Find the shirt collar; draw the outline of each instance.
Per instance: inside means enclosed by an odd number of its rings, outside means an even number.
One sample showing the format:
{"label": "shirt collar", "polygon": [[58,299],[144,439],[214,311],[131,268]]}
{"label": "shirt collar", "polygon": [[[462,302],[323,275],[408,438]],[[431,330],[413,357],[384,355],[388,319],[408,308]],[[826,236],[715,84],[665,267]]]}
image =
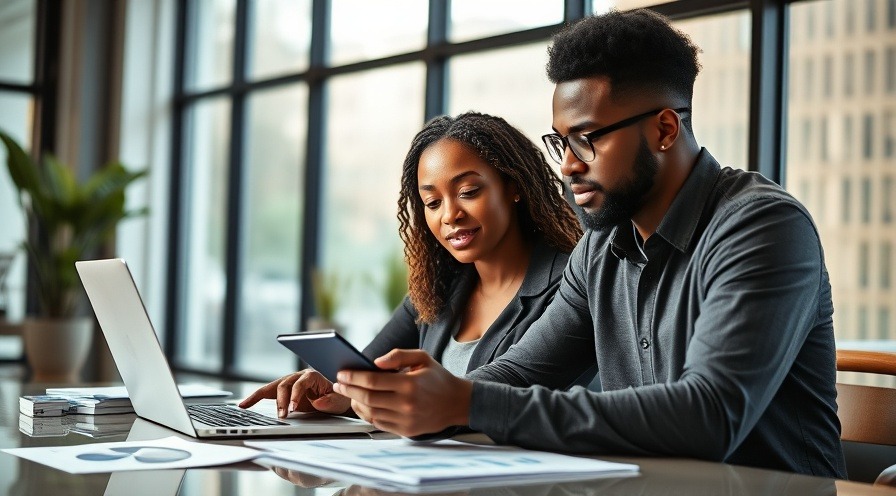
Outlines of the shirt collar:
{"label": "shirt collar", "polygon": [[705,207],[715,187],[721,170],[719,164],[706,149],[702,148],[698,156],[694,167],[657,229],[657,233],[664,239],[681,252],[685,252],[692,243]]}
{"label": "shirt collar", "polygon": [[[718,163],[706,149],[702,148],[698,155],[694,166],[657,228],[656,234],[681,252],[685,252],[692,243],[705,206],[715,186],[721,169]],[[613,228],[611,250],[618,258],[629,258],[636,262],[643,257],[637,243],[631,222],[628,220]]]}
{"label": "shirt collar", "polygon": [[638,264],[646,262],[646,257],[639,245],[641,240],[633,224],[630,220],[626,220],[613,228],[611,236],[611,252],[620,259],[628,259],[633,262]]}

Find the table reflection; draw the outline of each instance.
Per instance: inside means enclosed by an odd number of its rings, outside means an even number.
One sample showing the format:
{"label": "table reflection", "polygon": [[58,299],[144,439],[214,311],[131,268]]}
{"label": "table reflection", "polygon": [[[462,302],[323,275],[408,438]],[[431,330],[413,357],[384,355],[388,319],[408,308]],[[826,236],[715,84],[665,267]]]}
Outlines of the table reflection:
{"label": "table reflection", "polygon": [[[350,484],[331,493],[313,493],[346,496],[388,496],[423,494],[438,496],[476,495],[541,496],[628,494],[639,495],[716,495],[791,494],[836,495],[837,490],[834,480],[821,478],[808,477],[781,472],[771,473],[745,467],[705,463],[712,470],[701,470],[691,465],[703,462],[655,459],[648,463],[641,463],[642,471],[638,476],[609,477],[570,482],[492,486],[476,487],[456,491],[428,490],[426,486],[403,489],[395,489],[366,484]],[[273,472],[286,482],[307,489],[315,489],[338,486],[341,481],[320,477],[314,474],[278,467],[269,467]]]}
{"label": "table reflection", "polygon": [[[677,495],[812,494],[877,494],[880,490],[867,485],[788,473],[686,459],[656,458],[601,457],[607,460],[640,465],[640,473],[636,476],[595,479],[584,481],[534,484],[506,484],[499,487],[465,487],[457,491],[424,487],[403,489],[380,487],[368,481],[321,477],[324,473],[314,469],[291,470],[267,467],[251,462],[209,468],[182,470],[153,470],[107,474],[73,475],[16,457],[0,454],[0,494],[20,495],[120,495],[124,496],[229,495],[297,496],[434,494],[467,495],[515,495],[520,496],[629,494],[642,495]],[[53,432],[50,437],[31,437],[19,428],[18,396],[25,394],[36,394],[44,391],[46,385],[23,384],[16,379],[0,379],[0,448],[39,446],[62,446],[112,441],[157,439],[174,435],[173,431],[136,417],[128,435],[94,438],[69,432],[63,435],[50,428],[38,430]],[[239,391],[238,385],[229,385],[233,391]],[[242,444],[233,439],[226,444]]]}

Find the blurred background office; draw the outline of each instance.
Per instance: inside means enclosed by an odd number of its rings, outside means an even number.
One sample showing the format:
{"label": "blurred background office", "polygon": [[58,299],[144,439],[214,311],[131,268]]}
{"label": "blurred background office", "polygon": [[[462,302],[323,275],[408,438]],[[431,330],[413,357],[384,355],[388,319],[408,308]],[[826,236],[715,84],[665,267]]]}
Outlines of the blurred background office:
{"label": "blurred background office", "polygon": [[[838,347],[896,351],[896,0],[684,0],[659,4],[649,0],[1,0],[0,5],[0,127],[30,148],[52,151],[85,175],[112,157],[134,168],[149,167],[150,176],[129,190],[129,204],[150,206],[149,216],[121,223],[112,254],[127,258],[170,361],[180,370],[266,380],[293,370],[296,359],[274,341],[275,334],[303,329],[308,319],[320,313],[312,297],[314,271],[336,297],[334,321],[357,346],[364,346],[391,314],[388,286],[402,249],[395,218],[401,163],[411,139],[429,117],[473,109],[503,116],[536,141],[551,128],[551,85],[543,74],[549,37],[561,24],[596,12],[649,6],[668,16],[702,48],[702,71],[696,83],[693,111],[696,136],[724,165],[758,171],[780,182],[811,209],[821,232],[832,280]],[[0,252],[13,252],[27,231],[5,167],[0,168]],[[19,252],[0,291],[8,322],[20,320],[34,304],[28,296],[25,257]],[[0,359],[21,360],[21,342],[16,336],[0,336]],[[92,375],[109,375],[100,363]]]}

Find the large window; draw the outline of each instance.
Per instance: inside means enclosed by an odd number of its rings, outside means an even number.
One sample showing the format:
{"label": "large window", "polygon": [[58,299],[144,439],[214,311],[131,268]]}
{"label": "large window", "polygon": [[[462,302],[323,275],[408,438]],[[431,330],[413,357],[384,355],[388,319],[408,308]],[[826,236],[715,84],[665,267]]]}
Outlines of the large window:
{"label": "large window", "polygon": [[227,156],[229,137],[231,102],[221,97],[199,101],[187,114],[189,148],[186,162],[190,167],[183,179],[190,192],[185,210],[186,245],[185,264],[186,326],[194,332],[183,333],[180,350],[185,361],[204,367],[220,366],[222,356],[217,351],[223,341],[223,311],[226,306],[225,295],[227,282],[226,271],[226,259],[228,163]]}
{"label": "large window", "polygon": [[262,374],[273,369],[288,370],[294,360],[270,337],[271,331],[284,332],[299,328],[297,307],[299,299],[299,258],[301,250],[300,220],[303,208],[296,192],[302,190],[304,174],[303,158],[305,151],[307,104],[307,85],[297,84],[256,92],[248,100],[245,158],[246,169],[245,184],[246,201],[242,218],[246,224],[243,246],[241,306],[236,358],[238,369],[255,374]]}
{"label": "large window", "polygon": [[748,139],[747,131],[749,115],[750,25],[750,16],[748,12],[740,11],[720,15],[708,16],[676,22],[676,27],[689,35],[694,43],[701,48],[700,61],[702,68],[695,82],[693,104],[693,126],[695,135],[699,143],[707,148],[722,165],[742,169],[748,169],[747,145]]}
{"label": "large window", "polygon": [[520,31],[531,28],[555,24],[563,20],[563,2],[559,0],[516,0],[509,10],[504,0],[451,0],[450,5],[450,40],[456,42]]}
{"label": "large window", "polygon": [[[38,90],[35,82],[35,30],[37,23],[36,0],[9,0],[0,3],[0,130],[14,138],[28,151],[31,146]],[[19,321],[23,316],[26,279],[25,274],[26,262],[24,254],[19,248],[26,235],[24,215],[19,206],[16,193],[7,172],[5,147],[0,147],[0,216],[3,227],[0,231],[0,321]],[[18,359],[22,354],[21,340],[17,337],[0,335],[0,359]]]}
{"label": "large window", "polygon": [[519,1],[510,5],[501,1],[193,0],[180,3],[180,38],[175,121],[170,254],[173,268],[166,305],[173,340],[165,343],[179,367],[258,378],[280,376],[295,366],[294,358],[275,344],[274,335],[304,328],[314,314],[312,272],[339,289],[334,323],[358,346],[364,346],[390,315],[380,290],[387,262],[402,254],[395,217],[401,164],[411,139],[429,117],[472,110],[501,115],[535,141],[551,127],[550,101],[553,88],[543,73],[550,36],[564,23],[595,12],[648,6],[666,15],[702,49],[693,105],[694,134],[723,165],[763,172],[781,182],[808,206],[821,230],[834,289],[836,336],[841,343],[890,348],[895,338],[887,332],[896,303],[890,271],[896,268],[896,232],[891,229],[895,206],[893,158],[896,150],[896,43],[891,2],[835,0],[668,2],[645,0]]}
{"label": "large window", "polygon": [[403,159],[412,139],[423,123],[423,101],[425,74],[423,64],[414,63],[334,77],[329,84],[326,150],[323,173],[323,189],[321,225],[319,247],[323,280],[338,284],[335,322],[346,332],[347,338],[359,347],[365,346],[385,322],[393,309],[386,307],[381,288],[386,277],[385,270],[391,260],[401,255],[402,247],[397,231],[396,211]]}
{"label": "large window", "polygon": [[426,45],[426,33],[428,9],[428,2],[417,0],[380,0],[373,2],[368,2],[353,0],[332,0],[331,9],[329,64],[336,65],[373,59],[421,49]]}
{"label": "large window", "polygon": [[201,0],[182,3],[181,18],[186,48],[177,85],[176,163],[172,167],[172,197],[176,220],[172,225],[173,240],[169,245],[173,269],[168,300],[169,323],[176,339],[165,341],[177,364],[195,370],[258,377],[281,373],[295,367],[295,359],[276,344],[275,335],[300,329],[303,196],[308,118],[309,86],[305,79],[274,84],[270,82],[306,70],[310,62],[311,26],[311,1],[274,1]]}
{"label": "large window", "polygon": [[[172,272],[167,299],[169,331],[175,339],[166,339],[167,350],[180,368],[251,377],[272,377],[294,368],[295,358],[276,344],[276,334],[304,329],[318,312],[312,295],[323,284],[337,287],[336,310],[331,322],[358,346],[365,346],[390,316],[383,290],[388,265],[402,254],[396,218],[401,166],[409,144],[426,119],[443,113],[476,110],[502,115],[536,140],[551,127],[550,102],[552,87],[543,74],[544,53],[548,37],[564,19],[564,2],[527,2],[509,13],[503,3],[396,0],[372,3],[343,0],[198,0],[183,2],[178,13],[183,47],[176,83],[175,162],[172,166],[172,238],[169,247]],[[490,40],[482,45],[469,45],[469,41]],[[510,72],[514,84],[505,84]]]}
{"label": "large window", "polygon": [[185,83],[189,90],[201,90],[225,85],[230,83],[233,71],[234,31],[236,0],[197,0],[193,2],[194,12],[190,17],[191,35],[184,69],[186,73]]}
{"label": "large window", "polygon": [[[275,335],[306,328],[305,318],[315,315],[310,271],[321,272],[325,281],[338,281],[338,307],[334,322],[359,346],[365,345],[391,314],[380,296],[386,262],[402,255],[395,218],[401,165],[406,148],[425,120],[426,65],[422,62],[388,64],[379,60],[426,47],[428,3],[411,0],[368,3],[350,2],[199,0],[182,3],[180,14],[185,49],[178,87],[176,159],[172,172],[175,239],[169,244],[174,268],[168,304],[174,337],[167,349],[181,368],[251,377],[276,376],[295,367],[295,357],[276,343]],[[343,72],[345,67],[370,60],[385,67]]]}
{"label": "large window", "polygon": [[307,69],[309,62],[310,33],[311,29],[310,8],[311,0],[269,0],[255,3],[255,13],[250,19],[249,32],[254,34],[249,41],[249,53],[248,70],[250,79],[264,79],[269,77],[298,72]]}
{"label": "large window", "polygon": [[547,60],[546,42],[535,43],[453,57],[449,64],[449,75],[448,113],[455,115],[462,112],[473,110],[500,116],[519,129],[531,140],[540,143],[541,136],[551,131],[551,103],[553,87],[544,74],[544,67]]}
{"label": "large window", "polygon": [[[896,45],[896,31],[885,28],[875,2],[855,2],[848,0],[821,0],[794,4],[791,8],[791,37],[789,46],[790,86],[787,104],[788,132],[786,187],[812,211],[821,235],[833,289],[835,331],[839,347],[896,350],[896,331],[890,326],[890,316],[896,309],[896,293],[891,283],[896,232],[892,227],[895,168],[892,158],[892,116],[896,110],[896,96],[888,88],[885,62]],[[812,37],[812,19],[823,19],[832,26],[824,35]],[[810,62],[820,60],[833,67],[825,70],[825,80],[819,82]],[[823,103],[807,90],[811,85],[821,83],[826,88]]]}

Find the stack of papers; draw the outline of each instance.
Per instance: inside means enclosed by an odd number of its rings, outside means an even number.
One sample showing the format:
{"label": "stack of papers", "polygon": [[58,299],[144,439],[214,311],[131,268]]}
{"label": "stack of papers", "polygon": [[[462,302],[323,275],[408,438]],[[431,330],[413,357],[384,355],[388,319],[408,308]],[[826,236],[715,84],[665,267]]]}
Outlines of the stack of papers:
{"label": "stack of papers", "polygon": [[24,415],[19,415],[19,430],[30,437],[56,437],[68,435],[69,430],[69,425],[64,421],[65,417],[58,416],[52,417],[37,417]]}
{"label": "stack of papers", "polygon": [[124,414],[94,415],[69,413],[61,416],[50,417],[30,416],[23,414],[19,415],[19,431],[31,437],[54,437],[65,436],[72,432],[94,438],[103,438],[128,435],[137,415],[128,413]]}
{"label": "stack of papers", "polygon": [[28,395],[21,396],[19,401],[20,413],[24,414],[30,417],[57,417],[63,415],[68,411],[69,405],[68,399],[62,397],[46,395]]}
{"label": "stack of papers", "polygon": [[74,413],[79,414],[98,415],[131,413],[135,412],[129,398],[117,398],[98,396],[86,396],[82,397],[72,397],[68,399],[70,404],[66,414],[70,414]]}
{"label": "stack of papers", "polygon": [[63,417],[71,432],[72,432],[95,438],[102,438],[121,435],[128,434],[137,416],[132,413],[125,413],[123,414],[95,415],[83,414],[69,414]]}
{"label": "stack of papers", "polygon": [[[20,397],[20,412],[28,416],[37,417],[47,417],[71,414],[105,415],[110,414],[133,413],[134,410],[125,387],[66,388],[48,388],[45,395],[30,395]],[[230,397],[230,392],[208,387],[200,384],[178,385],[181,395],[185,398],[191,400]]]}
{"label": "stack of papers", "polygon": [[434,443],[417,443],[404,439],[390,440],[263,441],[246,441],[245,445],[267,451],[258,463],[268,466],[272,465],[316,474],[387,489],[425,486],[429,489],[437,488],[447,490],[500,485],[553,482],[636,475],[639,469],[637,465],[616,463],[505,446],[483,446],[447,440]]}

